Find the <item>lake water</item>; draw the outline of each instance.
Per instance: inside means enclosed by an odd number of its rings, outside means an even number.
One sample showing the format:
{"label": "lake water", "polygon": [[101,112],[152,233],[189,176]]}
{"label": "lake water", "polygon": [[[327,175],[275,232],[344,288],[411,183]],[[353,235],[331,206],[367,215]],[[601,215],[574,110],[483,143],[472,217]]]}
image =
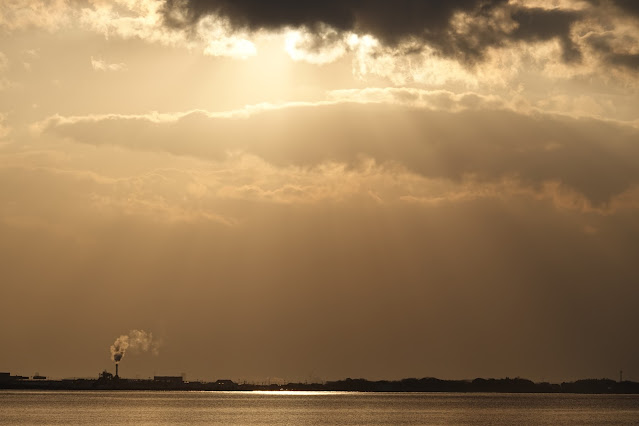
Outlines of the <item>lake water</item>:
{"label": "lake water", "polygon": [[54,391],[6,391],[0,391],[0,425],[176,425],[323,425],[511,425],[515,424],[530,425],[624,425],[639,424],[639,395],[501,394],[391,393],[293,392],[159,392],[97,391],[74,392]]}

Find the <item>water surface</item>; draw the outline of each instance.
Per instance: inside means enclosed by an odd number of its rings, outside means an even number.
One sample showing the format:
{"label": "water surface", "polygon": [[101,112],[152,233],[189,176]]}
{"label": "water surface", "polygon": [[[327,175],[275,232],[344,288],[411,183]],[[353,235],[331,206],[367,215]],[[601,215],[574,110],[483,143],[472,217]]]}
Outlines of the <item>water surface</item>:
{"label": "water surface", "polygon": [[88,391],[76,392],[54,391],[0,391],[0,425],[7,425],[192,425],[324,425],[481,425],[485,424],[502,425],[520,424],[535,425],[622,425],[639,424],[639,395],[507,394],[403,393],[290,392],[198,392]]}

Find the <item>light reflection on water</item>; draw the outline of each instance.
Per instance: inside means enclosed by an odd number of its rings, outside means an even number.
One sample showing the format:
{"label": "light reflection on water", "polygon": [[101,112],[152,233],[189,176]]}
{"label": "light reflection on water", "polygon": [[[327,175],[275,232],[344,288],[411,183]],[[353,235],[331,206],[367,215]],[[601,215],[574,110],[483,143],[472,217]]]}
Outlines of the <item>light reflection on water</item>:
{"label": "light reflection on water", "polygon": [[277,391],[262,391],[240,392],[236,393],[242,393],[255,395],[258,394],[264,395],[283,396],[329,396],[342,395],[355,394],[358,392],[346,392],[334,391],[330,392],[322,391],[290,391],[281,390]]}
{"label": "light reflection on water", "polygon": [[0,391],[0,425],[67,425],[162,425],[185,424],[240,425],[317,425],[324,424],[347,425],[429,425],[449,424],[462,425],[505,424],[592,425],[607,424],[616,425],[639,424],[639,395],[499,394],[405,393],[296,392],[284,391],[252,392],[160,392],[98,391],[71,392],[57,391]]}

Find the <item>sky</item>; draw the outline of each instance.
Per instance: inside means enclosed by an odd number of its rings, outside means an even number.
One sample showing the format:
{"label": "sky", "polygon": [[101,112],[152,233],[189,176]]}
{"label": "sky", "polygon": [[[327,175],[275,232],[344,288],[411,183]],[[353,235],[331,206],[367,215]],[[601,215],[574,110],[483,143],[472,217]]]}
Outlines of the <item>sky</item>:
{"label": "sky", "polygon": [[0,372],[57,377],[96,377],[104,368],[114,372],[112,352],[128,349],[118,372],[126,378],[185,374],[190,380],[314,381],[361,377],[369,379],[511,377],[556,381],[610,377],[639,381],[639,5],[633,0],[402,0],[278,1],[236,0],[6,0],[0,2],[0,329]]}

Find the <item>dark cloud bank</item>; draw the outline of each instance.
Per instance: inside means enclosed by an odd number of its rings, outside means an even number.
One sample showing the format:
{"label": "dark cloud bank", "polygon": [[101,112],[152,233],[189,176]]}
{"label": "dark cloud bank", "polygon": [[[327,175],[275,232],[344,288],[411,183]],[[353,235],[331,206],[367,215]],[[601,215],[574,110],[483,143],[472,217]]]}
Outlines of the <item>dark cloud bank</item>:
{"label": "dark cloud bank", "polygon": [[[276,30],[288,27],[305,27],[313,32],[324,24],[340,31],[350,31],[373,34],[386,45],[396,46],[403,42],[411,42],[411,51],[425,44],[437,49],[441,54],[469,62],[480,60],[486,48],[501,45],[510,41],[538,41],[557,39],[562,43],[564,61],[579,61],[581,53],[570,37],[571,26],[585,16],[583,12],[555,9],[530,8],[508,5],[508,0],[462,0],[448,1],[402,0],[392,2],[381,0],[310,1],[302,2],[287,0],[272,1],[246,0],[166,0],[165,11],[166,25],[188,28],[203,17],[212,14],[228,18],[234,27],[251,30]],[[636,2],[620,0],[609,2],[591,0],[592,7],[639,16],[639,8]],[[636,58],[627,58],[622,54],[613,54],[608,46],[602,56],[612,64],[629,68],[636,68]],[[516,25],[514,29],[506,29],[495,21],[497,17],[492,12],[501,7],[505,7]],[[458,32],[451,20],[456,12],[464,12],[473,18],[469,24],[470,31]],[[607,8],[611,4],[615,7]]]}

